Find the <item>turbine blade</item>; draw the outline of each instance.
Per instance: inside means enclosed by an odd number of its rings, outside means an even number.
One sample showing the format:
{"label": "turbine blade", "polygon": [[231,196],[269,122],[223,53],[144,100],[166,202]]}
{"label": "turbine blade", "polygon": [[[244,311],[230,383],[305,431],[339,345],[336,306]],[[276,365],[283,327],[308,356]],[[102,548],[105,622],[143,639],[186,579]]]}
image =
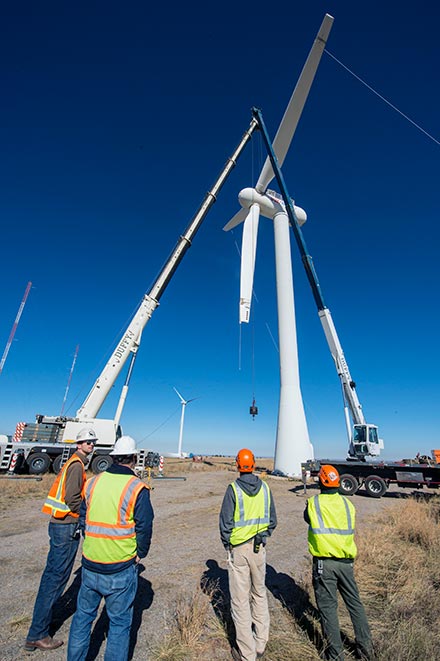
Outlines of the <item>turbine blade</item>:
{"label": "turbine blade", "polygon": [[247,219],[244,221],[242,243],[241,264],[240,293],[239,317],[240,323],[249,323],[253,287],[253,283],[255,264],[257,239],[260,209],[258,204],[254,204],[250,207]]}
{"label": "turbine blade", "polygon": [[174,390],[178,396],[181,401],[181,403],[186,403],[184,399],[177,389],[174,386],[173,388]]}
{"label": "turbine blade", "polygon": [[233,216],[233,217],[223,228],[224,231],[228,231],[232,229],[241,223],[245,220],[248,213],[248,209],[246,209],[242,208],[238,213]]}
{"label": "turbine blade", "polygon": [[[334,20],[332,16],[326,14],[291,97],[273,142],[273,147],[280,167],[282,166],[300,118],[312,84]],[[275,175],[269,157],[267,157],[256,186],[257,192],[264,193]]]}

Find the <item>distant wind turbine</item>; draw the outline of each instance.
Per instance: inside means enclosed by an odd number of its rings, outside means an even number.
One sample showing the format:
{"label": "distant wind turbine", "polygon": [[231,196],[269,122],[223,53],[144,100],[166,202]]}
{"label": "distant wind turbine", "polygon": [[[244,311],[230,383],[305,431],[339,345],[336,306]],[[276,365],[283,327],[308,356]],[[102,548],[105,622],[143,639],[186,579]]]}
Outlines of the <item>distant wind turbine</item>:
{"label": "distant wind turbine", "polygon": [[189,400],[185,400],[179,392],[174,386],[173,388],[178,396],[181,402],[182,407],[180,425],[178,448],[177,456],[182,457],[182,451],[183,431],[184,425],[185,409],[187,404],[193,401],[198,398],[193,398]]}

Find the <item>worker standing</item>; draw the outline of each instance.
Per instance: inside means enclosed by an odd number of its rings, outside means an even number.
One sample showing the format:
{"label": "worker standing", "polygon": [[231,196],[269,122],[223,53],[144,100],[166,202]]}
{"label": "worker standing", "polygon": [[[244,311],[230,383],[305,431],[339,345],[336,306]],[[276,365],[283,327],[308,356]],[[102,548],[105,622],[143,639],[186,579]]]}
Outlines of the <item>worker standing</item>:
{"label": "worker standing", "polygon": [[127,661],[129,649],[129,639],[138,581],[138,562],[148,554],[151,540],[154,514],[151,506],[149,489],[133,472],[137,456],[136,444],[133,438],[123,435],[116,443],[112,452],[113,464],[104,472],[88,480],[85,486],[85,497],[81,508],[80,527],[84,534],[82,565],[82,580],[77,602],[77,608],[72,621],[69,638],[67,660],[72,661],[84,661],[88,651],[92,624],[96,617],[101,600],[104,598],[109,622],[105,661]]}
{"label": "worker standing", "polygon": [[263,655],[269,635],[270,620],[265,582],[266,568],[266,541],[277,525],[275,505],[268,485],[253,473],[255,466],[255,457],[249,449],[241,449],[236,456],[236,465],[240,475],[233,483],[228,486],[222,504],[219,520],[221,541],[228,552],[228,566],[229,586],[231,597],[231,614],[235,626],[237,647],[231,651],[235,660],[254,661]]}
{"label": "worker standing", "polygon": [[339,625],[337,591],[341,594],[351,618],[358,650],[362,659],[370,660],[374,658],[370,631],[365,611],[359,596],[358,588],[354,577],[353,566],[357,551],[354,539],[355,521],[355,508],[349,499],[339,494],[340,478],[337,470],[332,465],[322,465],[318,474],[321,493],[308,499],[304,515],[305,520],[309,524],[308,537],[309,550],[313,557],[313,569],[312,578],[317,606],[319,610],[324,639],[326,643],[325,658],[340,661],[344,659],[343,647]]}
{"label": "worker standing", "polygon": [[94,430],[89,428],[83,428],[76,437],[76,451],[64,465],[54,482],[41,511],[50,515],[49,530],[50,546],[45,569],[42,575],[33,613],[33,617],[25,645],[26,651],[55,649],[64,644],[62,640],[52,638],[49,633],[54,604],[62,594],[71,574],[79,542],[79,516],[83,487],[86,480],[85,466],[97,440]]}

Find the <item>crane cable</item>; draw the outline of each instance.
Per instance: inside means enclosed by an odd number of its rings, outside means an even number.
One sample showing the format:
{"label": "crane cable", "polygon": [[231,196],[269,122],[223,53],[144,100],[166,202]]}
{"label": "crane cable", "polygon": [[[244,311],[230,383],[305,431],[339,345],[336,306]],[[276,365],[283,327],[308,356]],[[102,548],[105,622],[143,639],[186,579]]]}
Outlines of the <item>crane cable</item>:
{"label": "crane cable", "polygon": [[388,105],[416,128],[424,134],[435,143],[440,146],[440,141],[438,140],[419,125],[378,92],[371,86],[351,70],[345,65],[329,51],[325,47],[324,52],[328,55],[336,62],[356,79],[366,87]]}

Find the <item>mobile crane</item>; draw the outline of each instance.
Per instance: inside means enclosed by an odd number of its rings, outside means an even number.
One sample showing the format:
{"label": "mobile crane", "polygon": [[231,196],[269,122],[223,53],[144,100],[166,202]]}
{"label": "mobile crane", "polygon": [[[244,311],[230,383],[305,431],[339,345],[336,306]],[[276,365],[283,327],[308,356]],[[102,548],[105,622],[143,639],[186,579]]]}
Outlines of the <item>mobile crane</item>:
{"label": "mobile crane", "polygon": [[[15,471],[27,470],[32,474],[41,474],[47,472],[51,466],[56,473],[74,451],[74,440],[79,430],[86,426],[95,429],[98,439],[90,465],[95,474],[106,470],[112,461],[109,453],[117,439],[122,435],[120,420],[143,330],[159,303],[160,299],[212,205],[216,200],[219,192],[258,125],[253,117],[250,124],[233,153],[229,158],[212,188],[206,195],[198,210],[179,240],[148,293],[144,297],[107,363],[74,417],[36,415],[36,423],[19,423],[14,438],[0,435],[0,470]],[[105,420],[96,417],[130,355],[131,359],[114,418]],[[140,451],[138,459],[142,467],[159,465],[159,454],[149,451]]]}
{"label": "mobile crane", "polygon": [[343,393],[345,419],[349,443],[348,458],[344,461],[329,459],[310,460],[302,464],[302,474],[305,489],[308,475],[317,477],[321,464],[332,464],[340,473],[340,492],[346,495],[354,495],[363,484],[368,495],[378,499],[385,494],[390,484],[396,484],[400,487],[419,488],[440,488],[440,450],[432,450],[432,459],[428,457],[418,457],[414,460],[409,459],[387,462],[368,462],[366,457],[377,457],[384,446],[383,441],[379,438],[377,426],[366,422],[356,391],[356,385],[352,379],[332,318],[330,311],[325,304],[320,285],[311,257],[308,252],[295,212],[293,202],[289,195],[260,111],[254,108],[252,113],[258,122],[281,193],[266,191],[267,195],[284,206],[289,218],[318,310],[319,316],[331,354],[334,360]]}
{"label": "mobile crane", "polygon": [[286,211],[298,246],[309,283],[318,309],[318,313],[331,354],[333,358],[341,385],[343,397],[345,419],[349,444],[349,458],[362,461],[368,456],[378,456],[383,448],[383,441],[379,439],[377,426],[366,422],[356,391],[356,385],[351,376],[336,330],[330,311],[325,304],[320,284],[300,227],[293,202],[288,193],[281,170],[267,132],[260,109],[253,108],[253,116],[257,119],[276,179],[281,191],[281,195],[271,190],[267,190],[267,195],[282,206]]}

